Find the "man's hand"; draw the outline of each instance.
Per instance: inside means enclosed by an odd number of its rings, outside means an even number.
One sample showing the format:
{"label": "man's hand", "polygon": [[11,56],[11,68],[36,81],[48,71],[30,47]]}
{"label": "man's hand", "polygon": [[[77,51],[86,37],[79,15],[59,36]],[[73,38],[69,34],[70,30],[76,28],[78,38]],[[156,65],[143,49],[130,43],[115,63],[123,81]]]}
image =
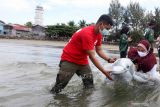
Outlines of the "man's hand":
{"label": "man's hand", "polygon": [[110,71],[105,71],[104,73],[109,80],[113,80],[110,74],[112,72]]}
{"label": "man's hand", "polygon": [[132,38],[130,37],[128,37],[128,42],[131,42],[132,40]]}
{"label": "man's hand", "polygon": [[118,58],[109,58],[108,63],[114,63],[117,59]]}

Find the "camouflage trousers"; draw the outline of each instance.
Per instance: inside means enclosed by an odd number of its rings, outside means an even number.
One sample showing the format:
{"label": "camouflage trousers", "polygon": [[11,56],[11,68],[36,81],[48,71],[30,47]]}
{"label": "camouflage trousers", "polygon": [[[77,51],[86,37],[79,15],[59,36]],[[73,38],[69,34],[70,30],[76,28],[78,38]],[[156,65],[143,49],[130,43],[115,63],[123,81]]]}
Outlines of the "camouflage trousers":
{"label": "camouflage trousers", "polygon": [[61,90],[65,88],[65,87],[68,83],[74,74],[76,74],[80,77],[81,77],[83,82],[84,88],[92,88],[94,87],[93,82],[93,77],[91,69],[89,65],[80,65],[66,61],[61,61],[59,65],[60,67],[60,69],[58,73],[56,78],[56,82],[54,86],[51,90],[52,93],[57,93],[61,92]]}

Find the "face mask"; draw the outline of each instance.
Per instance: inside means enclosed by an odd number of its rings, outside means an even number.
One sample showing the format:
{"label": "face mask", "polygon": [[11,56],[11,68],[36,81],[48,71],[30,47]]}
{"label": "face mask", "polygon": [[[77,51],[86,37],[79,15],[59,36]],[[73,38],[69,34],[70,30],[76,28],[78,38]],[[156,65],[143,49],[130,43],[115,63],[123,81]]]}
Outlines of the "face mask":
{"label": "face mask", "polygon": [[103,30],[100,30],[100,32],[103,36],[107,35],[111,35],[110,34],[108,30],[104,28]]}
{"label": "face mask", "polygon": [[141,57],[145,57],[148,53],[146,52],[142,52],[138,51],[138,55]]}

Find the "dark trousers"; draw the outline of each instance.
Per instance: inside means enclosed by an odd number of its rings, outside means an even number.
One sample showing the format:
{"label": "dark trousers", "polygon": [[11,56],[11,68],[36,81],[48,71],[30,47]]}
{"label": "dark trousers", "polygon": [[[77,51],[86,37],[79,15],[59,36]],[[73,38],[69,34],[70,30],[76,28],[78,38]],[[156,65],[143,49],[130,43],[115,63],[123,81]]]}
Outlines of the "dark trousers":
{"label": "dark trousers", "polygon": [[121,51],[120,54],[120,58],[126,58],[127,54],[127,51]]}
{"label": "dark trousers", "polygon": [[160,47],[157,49],[158,53],[158,57],[160,58]]}
{"label": "dark trousers", "polygon": [[160,47],[157,49],[158,53],[159,61],[159,66],[160,64]]}
{"label": "dark trousers", "polygon": [[52,93],[59,93],[62,89],[66,88],[65,87],[68,83],[72,77],[75,73],[82,78],[83,84],[85,88],[93,88],[94,84],[93,86],[93,77],[90,66],[88,65],[79,65],[66,61],[64,61],[60,63],[60,69],[58,73],[56,78],[56,82],[54,86],[51,90]]}

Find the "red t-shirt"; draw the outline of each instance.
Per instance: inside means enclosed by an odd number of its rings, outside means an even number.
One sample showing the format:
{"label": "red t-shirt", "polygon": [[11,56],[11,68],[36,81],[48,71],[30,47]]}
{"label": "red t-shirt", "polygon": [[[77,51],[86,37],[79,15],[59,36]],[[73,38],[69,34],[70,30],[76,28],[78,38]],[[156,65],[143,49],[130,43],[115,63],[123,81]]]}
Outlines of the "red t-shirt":
{"label": "red t-shirt", "polygon": [[88,63],[88,53],[87,55],[86,50],[93,50],[94,48],[94,46],[101,46],[102,42],[102,36],[99,32],[99,34],[95,34],[94,29],[94,25],[90,26],[89,26],[79,30],[73,34],[71,39],[68,44],[64,47],[63,52],[61,58],[62,61],[66,60],[67,61],[82,65],[87,65]]}

